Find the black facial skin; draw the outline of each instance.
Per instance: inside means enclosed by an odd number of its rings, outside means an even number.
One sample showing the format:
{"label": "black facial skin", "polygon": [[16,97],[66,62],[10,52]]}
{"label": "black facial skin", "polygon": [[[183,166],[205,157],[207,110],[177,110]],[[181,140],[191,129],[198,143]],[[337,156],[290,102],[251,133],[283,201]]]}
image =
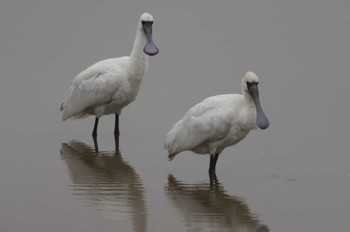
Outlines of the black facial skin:
{"label": "black facial skin", "polygon": [[269,127],[269,121],[266,116],[262,109],[259,98],[258,82],[247,82],[247,87],[252,97],[256,107],[257,116],[256,119],[257,126],[261,129],[265,129]]}
{"label": "black facial skin", "polygon": [[146,36],[146,43],[144,49],[143,49],[146,54],[150,56],[152,56],[156,55],[159,51],[159,50],[154,43],[152,37],[152,27],[153,21],[142,21],[142,27]]}

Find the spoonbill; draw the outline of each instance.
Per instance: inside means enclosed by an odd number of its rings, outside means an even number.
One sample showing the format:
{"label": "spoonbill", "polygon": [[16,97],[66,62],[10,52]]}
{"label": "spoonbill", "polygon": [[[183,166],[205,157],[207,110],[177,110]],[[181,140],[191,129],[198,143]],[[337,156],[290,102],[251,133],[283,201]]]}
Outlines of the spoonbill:
{"label": "spoonbill", "polygon": [[153,16],[148,13],[143,13],[140,17],[138,24],[134,44],[130,56],[125,56],[117,58],[112,58],[99,61],[80,73],[74,78],[62,104],[60,110],[63,112],[62,117],[63,121],[70,119],[81,119],[91,115],[95,115],[95,122],[92,135],[95,139],[97,136],[97,130],[99,118],[103,115],[115,114],[115,128],[114,133],[115,137],[120,136],[119,127],[119,116],[123,108],[136,99],[143,77],[148,69],[148,56],[156,55],[159,51],[152,38],[152,32]]}
{"label": "spoonbill", "polygon": [[210,158],[209,173],[215,173],[215,169],[218,157],[223,150],[227,147],[236,144],[246,137],[249,132],[257,127],[265,130],[269,125],[269,121],[262,109],[259,98],[258,83],[259,83],[258,76],[252,72],[247,72],[241,82],[242,88],[242,94],[226,94],[209,97],[188,110],[182,119],[177,122],[167,134],[164,145],[169,154],[168,157],[170,161],[179,153],[188,150],[198,154],[209,154]]}

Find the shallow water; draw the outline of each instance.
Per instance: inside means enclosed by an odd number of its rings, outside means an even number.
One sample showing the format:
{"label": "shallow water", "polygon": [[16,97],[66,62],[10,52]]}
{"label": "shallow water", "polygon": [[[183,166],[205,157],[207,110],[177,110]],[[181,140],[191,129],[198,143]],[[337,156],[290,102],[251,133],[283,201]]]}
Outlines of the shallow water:
{"label": "shallow water", "polygon": [[[231,1],[194,3],[186,1],[166,2],[155,0],[140,4],[135,1],[48,1],[0,1],[0,206],[0,231],[243,231],[339,231],[348,231],[348,216],[350,212],[350,158],[348,150],[350,106],[348,102],[350,48],[348,44],[350,19],[348,1],[244,1],[237,3]],[[101,59],[129,54],[133,42],[138,16],[145,11],[152,13],[155,19],[153,38],[161,53],[151,58],[149,71],[145,77],[137,100],[125,109],[120,118],[120,150],[116,152],[113,136],[114,116],[102,117],[100,121],[97,152],[91,136],[94,118],[62,122],[59,110],[60,103],[74,76],[88,66]],[[164,135],[187,109],[208,96],[224,93],[240,92],[240,81],[247,70],[255,71],[260,78],[260,101],[272,125],[266,130],[253,132],[236,147],[226,149],[219,158],[217,166],[217,181],[211,181],[207,172],[209,157],[184,152],[168,163],[163,146]]]}

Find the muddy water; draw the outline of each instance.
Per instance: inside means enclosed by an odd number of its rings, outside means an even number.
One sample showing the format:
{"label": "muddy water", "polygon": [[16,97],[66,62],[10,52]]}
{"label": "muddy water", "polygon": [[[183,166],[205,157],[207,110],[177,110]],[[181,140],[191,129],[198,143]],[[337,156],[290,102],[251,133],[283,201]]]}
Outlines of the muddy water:
{"label": "muddy water", "polygon": [[[348,153],[349,129],[348,116],[350,112],[349,48],[350,3],[343,1],[263,1],[221,2],[205,1],[200,3],[184,1],[167,3],[157,0],[141,3],[134,1],[49,1],[30,0],[26,1],[1,1],[0,6],[0,169],[0,231],[239,231],[347,231],[350,211],[350,158]],[[150,59],[150,68],[145,78],[137,100],[124,110],[120,118],[121,135],[119,152],[115,150],[113,134],[114,117],[102,117],[100,121],[97,152],[90,136],[94,121],[93,117],[78,121],[62,122],[59,110],[60,103],[74,76],[88,66],[101,59],[130,54],[138,18],[145,10],[154,15],[154,40],[161,52]],[[247,70],[255,71],[260,78],[261,104],[272,124],[266,131],[254,131],[236,147],[226,149],[220,157],[217,166],[217,181],[210,181],[207,171],[209,158],[185,152],[169,163],[163,146],[164,135],[188,108],[208,96],[224,93],[240,92],[240,81]]]}

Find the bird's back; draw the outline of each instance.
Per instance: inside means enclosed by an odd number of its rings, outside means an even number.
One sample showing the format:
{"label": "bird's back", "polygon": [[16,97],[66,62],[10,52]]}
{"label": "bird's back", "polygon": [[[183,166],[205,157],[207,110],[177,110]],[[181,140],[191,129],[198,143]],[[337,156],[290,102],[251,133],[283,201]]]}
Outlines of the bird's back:
{"label": "bird's back", "polygon": [[74,86],[81,84],[82,81],[90,80],[92,78],[97,74],[101,74],[109,72],[112,72],[119,75],[123,72],[125,72],[123,70],[127,68],[128,61],[129,57],[125,56],[124,57],[112,58],[101,60],[90,66],[83,71],[81,72],[73,79],[72,84]]}
{"label": "bird's back", "polygon": [[126,81],[128,70],[127,72],[128,57],[122,57],[118,58],[113,58],[99,61],[80,73],[73,79],[72,84],[61,106],[61,111],[63,111],[63,121],[71,117],[76,118],[82,118],[93,112],[84,112],[87,110],[107,103],[111,100],[121,83]]}

